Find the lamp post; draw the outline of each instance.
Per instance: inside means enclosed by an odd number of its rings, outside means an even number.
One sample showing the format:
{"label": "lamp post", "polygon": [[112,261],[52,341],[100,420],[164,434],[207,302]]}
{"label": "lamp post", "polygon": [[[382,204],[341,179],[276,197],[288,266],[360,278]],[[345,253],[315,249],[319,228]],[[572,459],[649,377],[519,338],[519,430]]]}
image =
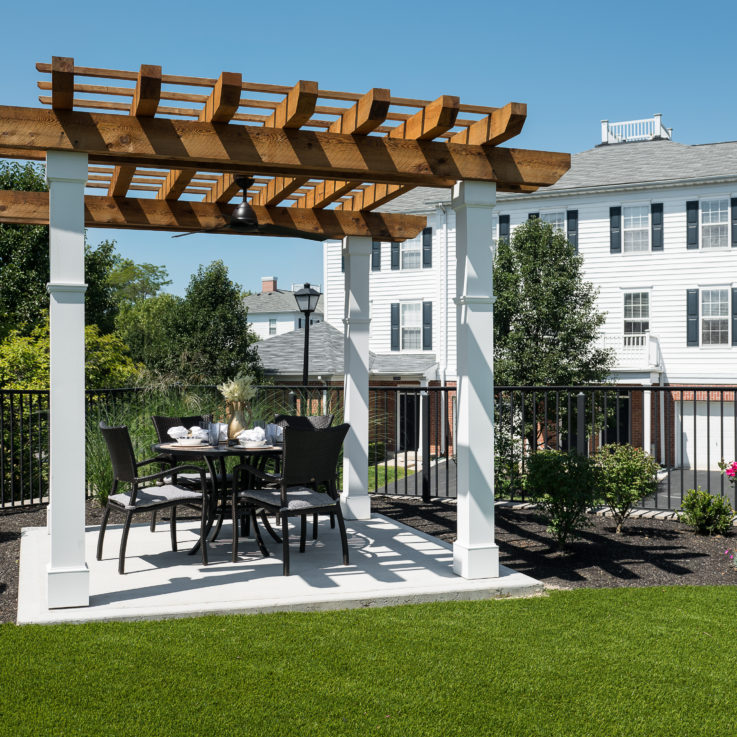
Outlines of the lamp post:
{"label": "lamp post", "polygon": [[308,362],[310,313],[314,313],[321,293],[311,287],[309,283],[305,283],[303,288],[295,292],[294,296],[299,310],[304,314],[305,318],[304,360],[303,363],[303,376],[302,383],[306,386],[308,379]]}

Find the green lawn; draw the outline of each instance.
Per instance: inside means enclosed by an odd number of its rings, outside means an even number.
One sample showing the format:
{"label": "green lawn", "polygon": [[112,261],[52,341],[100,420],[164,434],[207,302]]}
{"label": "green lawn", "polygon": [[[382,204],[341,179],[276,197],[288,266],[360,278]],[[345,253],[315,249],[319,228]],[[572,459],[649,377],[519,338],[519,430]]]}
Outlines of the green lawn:
{"label": "green lawn", "polygon": [[726,737],[736,734],[735,704],[737,587],[581,590],[524,600],[435,604],[338,612],[219,617],[153,622],[52,626],[0,627],[0,670],[3,682],[0,704],[0,735],[136,735],[200,735],[329,736],[387,734],[408,737],[496,735],[512,736],[635,735],[704,735]]}
{"label": "green lawn", "polygon": [[[404,467],[387,464],[386,468],[382,463],[378,465],[369,467],[368,480],[368,487],[370,492],[387,484],[393,485],[395,479],[399,480],[404,478],[413,476],[415,472],[409,469],[406,474]],[[414,489],[414,480],[408,480],[408,489]],[[404,490],[404,484],[398,484],[400,490]],[[419,487],[421,489],[421,483]]]}

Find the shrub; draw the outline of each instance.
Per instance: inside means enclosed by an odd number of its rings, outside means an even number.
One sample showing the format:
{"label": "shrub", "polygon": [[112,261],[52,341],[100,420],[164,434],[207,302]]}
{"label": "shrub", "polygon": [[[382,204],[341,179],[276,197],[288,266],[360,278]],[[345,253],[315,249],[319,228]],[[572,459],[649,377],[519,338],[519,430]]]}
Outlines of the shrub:
{"label": "shrub", "polygon": [[730,530],[735,512],[726,498],[712,495],[698,486],[698,490],[690,489],[682,501],[679,519],[695,529],[696,533],[705,535],[724,534]]}
{"label": "shrub", "polygon": [[368,459],[369,467],[383,462],[386,458],[386,444],[381,441],[369,442]]}
{"label": "shrub", "polygon": [[549,521],[548,530],[561,547],[565,546],[570,538],[582,527],[586,524],[586,512],[596,501],[595,466],[589,458],[553,450],[537,452],[531,455],[527,465],[526,489],[531,498],[537,502]]}
{"label": "shrub", "polygon": [[619,534],[623,523],[630,515],[635,505],[649,495],[655,493],[657,486],[657,472],[658,466],[655,460],[641,449],[627,444],[609,444],[601,447],[595,457],[595,461],[598,468],[597,480],[600,499],[610,507],[616,524],[616,533]]}

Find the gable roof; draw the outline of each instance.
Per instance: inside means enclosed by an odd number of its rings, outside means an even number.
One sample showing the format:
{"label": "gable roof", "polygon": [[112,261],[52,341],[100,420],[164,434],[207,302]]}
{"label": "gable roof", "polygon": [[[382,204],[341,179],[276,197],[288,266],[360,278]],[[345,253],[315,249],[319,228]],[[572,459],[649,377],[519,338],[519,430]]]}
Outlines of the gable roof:
{"label": "gable roof", "polygon": [[[304,336],[304,329],[298,329],[257,342],[255,346],[258,352],[266,375],[275,375],[301,376],[303,368]],[[310,327],[309,360],[309,375],[336,376],[344,375],[344,336],[342,332],[325,321]],[[379,354],[369,353],[369,370],[371,374],[392,375],[423,374],[437,363],[436,355],[428,353],[409,354],[405,353]]]}
{"label": "gable roof", "polygon": [[[737,142],[729,142],[689,145],[667,140],[653,140],[599,146],[573,155],[570,169],[554,184],[530,194],[498,193],[498,201],[529,199],[541,196],[574,194],[583,190],[676,184],[708,180],[737,180]],[[421,213],[432,211],[437,203],[450,203],[450,189],[417,188],[377,209],[384,212],[407,213]]]}
{"label": "gable roof", "polygon": [[[300,312],[298,311],[293,291],[278,289],[270,292],[262,292],[244,297],[243,302],[249,313],[291,313]],[[315,314],[323,314],[323,295],[321,295],[318,302]]]}

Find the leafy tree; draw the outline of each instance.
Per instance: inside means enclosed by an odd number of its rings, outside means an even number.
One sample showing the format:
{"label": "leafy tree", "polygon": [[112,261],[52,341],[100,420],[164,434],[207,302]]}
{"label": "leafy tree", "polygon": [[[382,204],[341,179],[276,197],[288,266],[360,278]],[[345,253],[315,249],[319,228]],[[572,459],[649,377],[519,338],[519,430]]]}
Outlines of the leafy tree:
{"label": "leafy tree", "polygon": [[88,286],[85,295],[85,322],[89,325],[97,325],[102,333],[113,333],[118,306],[114,298],[115,294],[110,281],[110,275],[118,258],[115,252],[115,241],[104,241],[94,248],[85,243],[85,280]]}
{"label": "leafy tree", "polygon": [[156,296],[162,288],[171,284],[166,268],[148,263],[137,264],[131,259],[119,257],[110,272],[108,281],[113,291],[115,302],[119,305],[136,303],[142,300]]}
{"label": "leafy tree", "polygon": [[584,281],[582,273],[583,260],[561,233],[539,219],[532,219],[517,228],[510,242],[501,239],[497,247],[494,272],[495,314],[495,378],[497,385],[571,385],[605,380],[611,368],[613,355],[597,345],[597,338],[606,316],[596,309],[597,291],[591,283]]}
{"label": "leafy tree", "polygon": [[[47,321],[33,329],[28,336],[13,330],[0,345],[0,388],[11,389],[47,389],[49,385],[49,325]],[[139,368],[128,355],[126,346],[117,336],[110,334],[103,335],[95,324],[85,327],[85,342],[86,354],[85,365],[86,387],[92,389],[126,386],[135,383]]]}

